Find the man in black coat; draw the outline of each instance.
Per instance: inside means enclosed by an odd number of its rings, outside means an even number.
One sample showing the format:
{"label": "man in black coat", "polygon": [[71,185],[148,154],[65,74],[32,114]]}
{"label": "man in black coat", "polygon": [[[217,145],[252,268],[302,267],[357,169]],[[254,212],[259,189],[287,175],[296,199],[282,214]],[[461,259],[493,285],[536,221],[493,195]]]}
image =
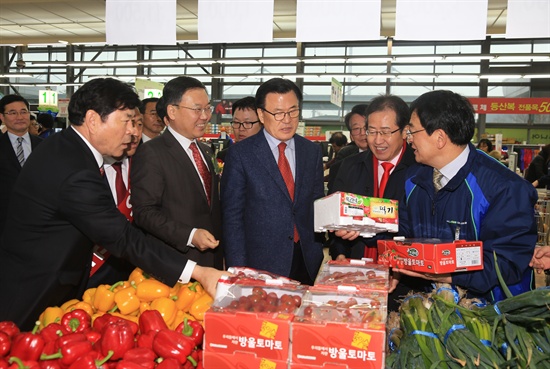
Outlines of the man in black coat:
{"label": "man in black coat", "polygon": [[5,232],[0,240],[0,321],[12,320],[24,330],[29,330],[44,309],[49,306],[58,306],[70,299],[82,297],[89,276],[93,244],[101,245],[115,256],[124,258],[170,286],[179,281],[185,283],[191,278],[198,280],[210,294],[215,294],[217,280],[224,272],[211,268],[199,266],[175,249],[157,240],[149,238],[132,226],[116,207],[110,190],[101,173],[104,155],[121,156],[129,144],[134,133],[134,109],[139,103],[138,97],[130,86],[111,78],[90,80],[74,94],[69,104],[69,118],[72,126],[44,141],[24,166],[12,195]]}
{"label": "man in black coat", "polygon": [[19,175],[25,162],[31,153],[43,139],[29,133],[30,119],[30,107],[28,101],[20,95],[6,95],[0,101],[0,112],[3,121],[7,129],[6,133],[0,136],[0,235],[2,234],[8,213],[8,203],[17,178]]}

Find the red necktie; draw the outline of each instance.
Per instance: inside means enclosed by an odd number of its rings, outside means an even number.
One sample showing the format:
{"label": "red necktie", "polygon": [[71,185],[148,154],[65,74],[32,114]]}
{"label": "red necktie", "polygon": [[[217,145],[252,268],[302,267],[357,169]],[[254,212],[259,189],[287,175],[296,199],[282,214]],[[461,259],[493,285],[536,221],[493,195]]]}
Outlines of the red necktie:
{"label": "red necktie", "polygon": [[210,206],[211,196],[211,190],[212,180],[211,175],[195,143],[196,142],[191,142],[190,148],[193,154],[193,157],[199,172],[204,184],[204,188],[207,196],[208,203]]}
{"label": "red necktie", "polygon": [[117,198],[116,202],[118,206],[124,199],[126,195],[127,190],[123,180],[121,162],[116,162],[112,164],[112,168],[114,169],[116,173],[115,182],[115,186]]}
{"label": "red necktie", "polygon": [[382,162],[381,164],[384,170],[381,181],[380,180],[379,193],[379,197],[383,197],[386,185],[388,181],[390,174],[391,171],[394,166],[392,163],[388,162]]}
{"label": "red necktie", "polygon": [[[291,200],[294,201],[294,193],[295,185],[294,180],[290,166],[285,154],[286,143],[282,142],[278,146],[279,153],[278,166],[280,171],[289,193]],[[295,243],[299,242],[299,235],[296,226],[294,226],[294,241]]]}

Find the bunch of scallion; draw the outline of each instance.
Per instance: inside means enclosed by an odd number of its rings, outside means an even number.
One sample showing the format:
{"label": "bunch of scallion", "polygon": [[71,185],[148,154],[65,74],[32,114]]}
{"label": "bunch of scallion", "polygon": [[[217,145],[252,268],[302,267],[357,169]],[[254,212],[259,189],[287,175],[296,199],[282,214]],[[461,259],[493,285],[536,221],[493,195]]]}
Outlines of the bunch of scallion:
{"label": "bunch of scallion", "polygon": [[493,305],[464,298],[464,291],[454,289],[449,285],[437,284],[431,294],[413,294],[406,297],[401,305],[399,316],[390,313],[388,320],[388,345],[385,368],[392,369],[424,368],[429,369],[480,368],[508,369],[550,369],[550,287],[542,288],[514,296],[508,290],[497,267],[497,272],[502,287],[508,298]]}

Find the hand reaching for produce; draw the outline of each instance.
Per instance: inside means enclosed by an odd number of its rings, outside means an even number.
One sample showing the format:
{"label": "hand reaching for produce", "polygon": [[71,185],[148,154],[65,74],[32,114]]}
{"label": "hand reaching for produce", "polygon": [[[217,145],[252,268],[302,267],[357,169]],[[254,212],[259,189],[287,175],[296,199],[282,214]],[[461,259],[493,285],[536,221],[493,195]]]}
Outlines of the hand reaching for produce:
{"label": "hand reaching for produce", "polygon": [[203,287],[208,294],[214,298],[216,295],[217,282],[222,275],[232,276],[232,274],[228,272],[209,267],[205,267],[196,265],[192,273],[192,278],[199,282]]}
{"label": "hand reaching for produce", "polygon": [[400,273],[396,272],[394,268],[390,276],[390,280],[388,293],[392,293],[400,282],[400,277],[401,277]]}
{"label": "hand reaching for produce", "polygon": [[219,246],[219,242],[208,230],[198,228],[193,236],[192,243],[195,247],[201,251],[204,251],[208,249],[214,249]]}
{"label": "hand reaching for produce", "polygon": [[451,274],[440,274],[422,273],[414,272],[409,270],[396,268],[392,268],[393,272],[411,276],[411,277],[415,277],[433,281],[435,282],[444,283],[452,283],[452,279]]}
{"label": "hand reaching for produce", "polygon": [[529,266],[535,269],[537,273],[541,273],[545,270],[550,269],[550,246],[544,246],[540,247],[535,247],[535,251]]}

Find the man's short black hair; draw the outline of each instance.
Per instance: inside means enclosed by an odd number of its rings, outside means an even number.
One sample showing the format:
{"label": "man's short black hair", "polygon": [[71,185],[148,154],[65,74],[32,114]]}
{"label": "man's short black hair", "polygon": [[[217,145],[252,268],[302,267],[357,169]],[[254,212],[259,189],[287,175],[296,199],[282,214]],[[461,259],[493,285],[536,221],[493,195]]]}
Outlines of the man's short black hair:
{"label": "man's short black hair", "polygon": [[350,121],[351,117],[356,114],[366,117],[366,110],[368,106],[367,104],[359,104],[354,106],[350,112],[346,114],[344,118],[344,122],[349,132],[350,130],[351,132]]}
{"label": "man's short black hair", "polygon": [[370,101],[366,110],[367,124],[368,122],[368,118],[370,114],[386,110],[390,110],[395,112],[396,116],[396,124],[401,131],[409,124],[410,120],[410,111],[408,106],[406,102],[399,97],[394,95],[388,94],[384,94],[376,97]]}
{"label": "man's short black hair", "polygon": [[11,94],[10,95],[6,95],[1,98],[0,101],[0,111],[2,114],[5,113],[4,108],[5,110],[5,106],[14,102],[18,102],[18,101],[22,102],[26,105],[28,110],[30,110],[30,105],[28,101],[23,97],[19,95]]}
{"label": "man's short black hair", "polygon": [[302,93],[298,87],[295,83],[287,79],[279,78],[273,78],[261,84],[258,89],[255,96],[256,107],[259,109],[265,109],[265,104],[266,96],[270,93],[285,94],[290,92],[294,92],[299,102],[300,107],[303,99]]}
{"label": "man's short black hair", "polygon": [[236,101],[232,104],[232,114],[234,115],[237,110],[246,110],[248,109],[253,111],[256,112],[256,109],[255,98],[251,96],[247,96]]}
{"label": "man's short black hair", "polygon": [[50,129],[53,128],[54,124],[54,120],[53,116],[47,113],[40,113],[37,118],[37,121],[40,125],[46,129]]}
{"label": "man's short black hair", "polygon": [[[206,88],[202,82],[195,78],[187,76],[181,76],[173,79],[168,82],[165,86],[163,90],[163,98],[165,106],[179,104],[183,95],[189,90],[194,89],[202,89],[206,91]],[[158,109],[158,101],[157,103],[157,111]]]}
{"label": "man's short black hair", "polygon": [[329,140],[329,144],[330,143],[337,146],[342,147],[346,145],[348,141],[347,137],[341,132],[333,132]]}
{"label": "man's short black hair", "polygon": [[147,98],[142,100],[140,105],[139,108],[141,114],[144,114],[148,103],[158,102],[159,98]]}
{"label": "man's short black hair", "polygon": [[92,110],[96,112],[100,115],[102,120],[106,119],[108,115],[117,110],[134,109],[140,105],[140,101],[132,86],[114,78],[96,78],[87,82],[77,90],[71,98],[68,106],[69,120],[73,125],[79,126],[83,125],[87,111]]}

